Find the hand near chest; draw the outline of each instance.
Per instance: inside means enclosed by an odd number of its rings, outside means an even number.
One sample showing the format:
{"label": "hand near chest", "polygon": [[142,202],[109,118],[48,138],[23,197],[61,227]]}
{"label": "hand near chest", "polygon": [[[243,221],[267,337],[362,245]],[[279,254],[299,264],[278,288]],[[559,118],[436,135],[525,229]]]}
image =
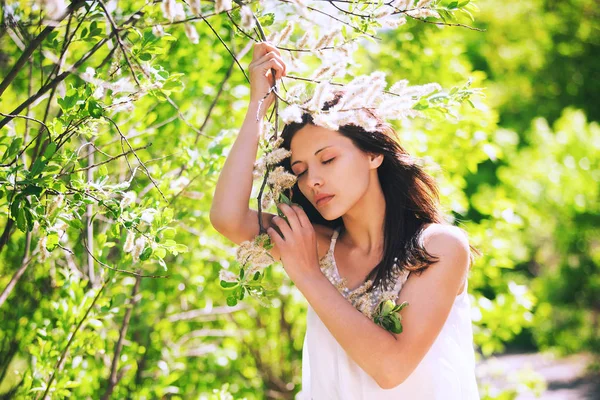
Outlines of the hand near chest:
{"label": "hand near chest", "polygon": [[271,227],[267,228],[267,233],[279,250],[281,261],[288,275],[297,286],[302,279],[311,279],[316,276],[322,275],[319,264],[319,259],[317,249],[317,237],[313,226],[303,209],[296,205],[290,206],[284,203],[280,203],[279,208],[287,219],[289,223],[283,218],[278,216],[274,217],[272,221],[277,227],[280,230],[281,234]]}

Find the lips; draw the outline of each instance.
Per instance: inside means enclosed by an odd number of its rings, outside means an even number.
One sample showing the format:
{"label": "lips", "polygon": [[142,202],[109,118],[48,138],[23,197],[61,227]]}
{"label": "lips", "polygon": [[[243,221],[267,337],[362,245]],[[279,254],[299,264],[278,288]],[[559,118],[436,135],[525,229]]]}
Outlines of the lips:
{"label": "lips", "polygon": [[330,195],[332,196],[325,197],[317,201],[316,205],[319,206],[320,206],[328,202],[334,195]]}

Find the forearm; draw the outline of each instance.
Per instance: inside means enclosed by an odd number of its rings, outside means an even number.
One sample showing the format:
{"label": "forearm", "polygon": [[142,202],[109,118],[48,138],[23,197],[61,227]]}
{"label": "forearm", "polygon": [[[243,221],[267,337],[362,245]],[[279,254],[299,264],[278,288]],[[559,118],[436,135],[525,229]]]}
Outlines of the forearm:
{"label": "forearm", "polygon": [[256,101],[251,101],[245,118],[239,133],[229,153],[219,176],[213,198],[210,214],[211,221],[216,224],[224,224],[235,223],[242,220],[249,209],[249,200],[251,195],[253,180],[253,170],[256,159],[259,139],[261,134],[263,113],[260,114],[261,118],[256,122],[256,116],[258,105]]}
{"label": "forearm", "polygon": [[354,361],[382,387],[387,386],[387,372],[383,368],[388,365],[389,358],[393,356],[395,347],[397,343],[396,338],[390,333],[372,321],[355,308],[329,281],[322,273],[315,276],[295,281],[297,286],[321,320],[339,344]]}

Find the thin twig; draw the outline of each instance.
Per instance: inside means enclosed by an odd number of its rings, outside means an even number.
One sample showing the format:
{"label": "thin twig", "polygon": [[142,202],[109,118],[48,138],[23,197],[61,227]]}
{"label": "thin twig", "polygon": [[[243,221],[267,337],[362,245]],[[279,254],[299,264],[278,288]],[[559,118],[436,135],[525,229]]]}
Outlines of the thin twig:
{"label": "thin twig", "polygon": [[118,370],[118,362],[123,346],[123,342],[127,332],[132,312],[139,299],[137,295],[138,293],[141,280],[140,276],[138,274],[131,295],[129,305],[125,313],[119,334],[118,340],[116,344],[112,362],[110,375],[107,388],[101,400],[105,400],[109,399],[120,378],[117,374]]}
{"label": "thin twig", "polygon": [[[110,156],[110,158],[101,162],[77,169],[74,169],[68,172],[61,173],[56,175],[57,178],[63,176],[72,174],[78,172],[83,171],[103,165],[121,157],[126,156],[137,150],[143,150],[152,145],[152,143],[148,143],[147,145],[126,151],[125,153],[121,153],[115,156]],[[95,152],[91,152],[86,155],[87,157]],[[97,147],[95,145],[90,143],[93,147]],[[101,152],[100,150],[97,151]]]}
{"label": "thin twig", "polygon": [[[130,271],[119,269],[108,265],[99,260],[90,252],[85,239],[84,238],[83,243],[86,250],[94,259],[97,262],[102,266],[106,268],[114,271],[123,273],[142,278],[167,278],[171,275],[145,275]],[[71,250],[63,247],[59,243],[59,246],[65,250],[70,252],[74,254]]]}
{"label": "thin twig", "polygon": [[[144,170],[145,170],[148,177],[157,189],[165,201],[165,202],[169,202],[168,201],[158,186],[158,185],[154,180],[145,165],[140,159],[137,155],[138,154],[134,151],[133,153],[136,158]],[[115,121],[113,121],[110,117],[106,116],[103,117],[107,119],[108,120],[114,125],[122,139],[126,142],[129,147],[129,148],[133,150],[133,148],[127,139],[123,134],[118,126]]]}

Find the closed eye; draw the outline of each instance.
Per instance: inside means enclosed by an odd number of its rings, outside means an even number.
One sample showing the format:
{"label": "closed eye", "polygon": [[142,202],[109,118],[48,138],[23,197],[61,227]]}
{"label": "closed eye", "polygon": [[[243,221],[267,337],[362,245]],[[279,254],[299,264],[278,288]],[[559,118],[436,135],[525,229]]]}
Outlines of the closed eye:
{"label": "closed eye", "polygon": [[[335,159],[335,157],[331,159],[323,162],[323,164],[327,164],[331,162]],[[299,177],[305,174],[306,170],[305,171],[297,175],[297,177]]]}

